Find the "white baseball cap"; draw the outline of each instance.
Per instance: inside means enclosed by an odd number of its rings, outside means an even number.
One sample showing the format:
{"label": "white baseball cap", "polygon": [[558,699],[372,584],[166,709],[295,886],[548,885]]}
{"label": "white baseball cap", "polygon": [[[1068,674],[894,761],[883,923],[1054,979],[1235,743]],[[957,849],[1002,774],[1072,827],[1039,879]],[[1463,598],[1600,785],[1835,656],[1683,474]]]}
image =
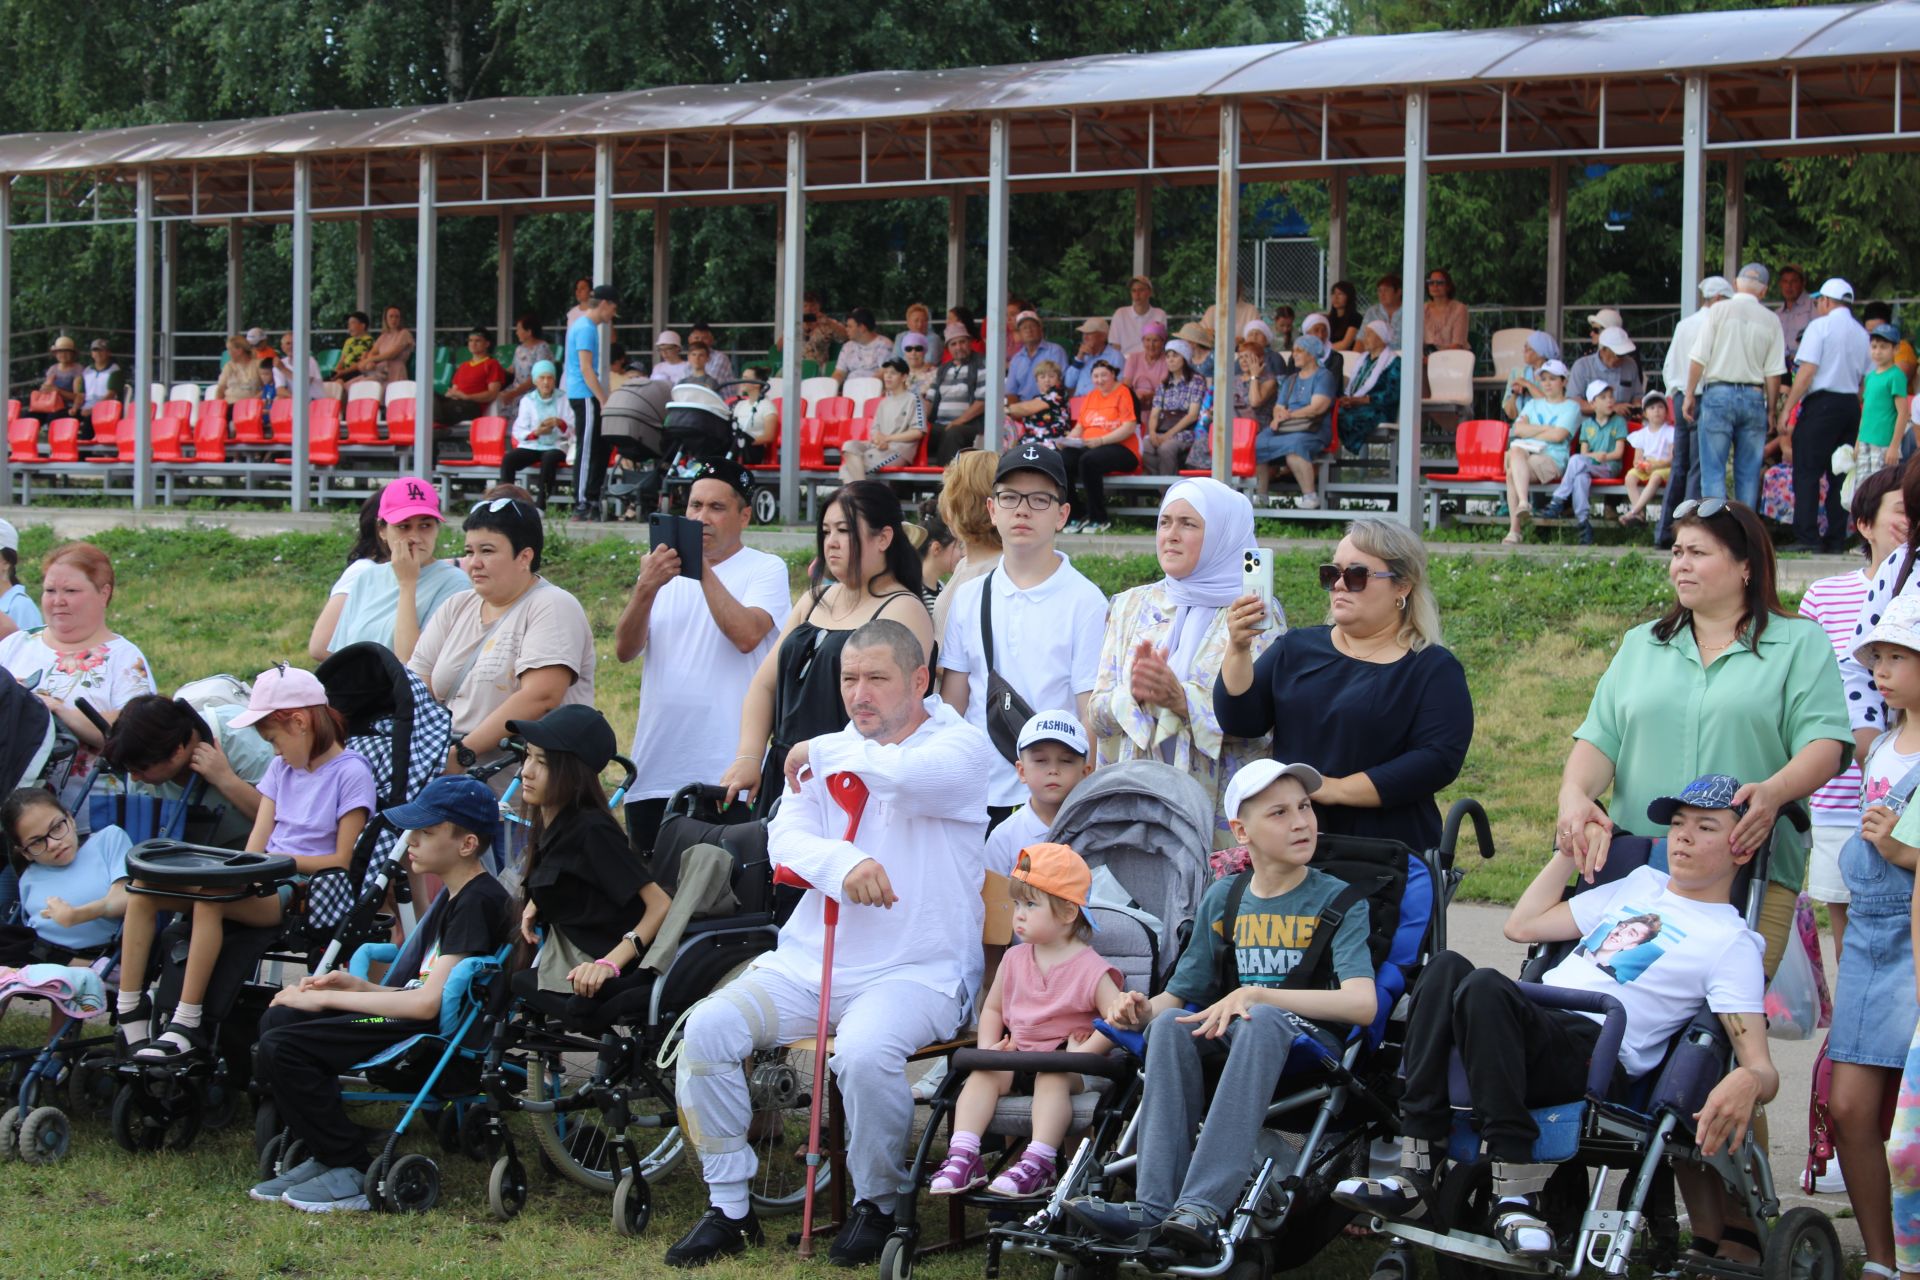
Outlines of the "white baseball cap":
{"label": "white baseball cap", "polygon": [[1053,741],[1065,745],[1083,757],[1090,753],[1090,746],[1084,730],[1073,711],[1056,710],[1035,713],[1024,725],[1017,739],[1017,750],[1022,751],[1041,742]]}
{"label": "white baseball cap", "polygon": [[1237,818],[1244,802],[1262,792],[1283,777],[1294,777],[1310,795],[1322,786],[1322,777],[1316,769],[1304,763],[1287,764],[1269,758],[1254,761],[1240,768],[1230,781],[1225,796],[1225,812],[1231,818]]}
{"label": "white baseball cap", "polygon": [[1601,379],[1594,379],[1587,385],[1583,399],[1591,401],[1603,393],[1611,393],[1613,389],[1611,384]]}
{"label": "white baseball cap", "polygon": [[1620,355],[1628,354],[1636,350],[1636,346],[1622,326],[1614,325],[1603,329],[1598,338],[1598,345],[1607,350]]}
{"label": "white baseball cap", "polygon": [[1825,281],[1818,291],[1820,296],[1851,305],[1855,297],[1853,286],[1844,279],[1836,277]]}
{"label": "white baseball cap", "polygon": [[1556,359],[1549,359],[1540,366],[1540,373],[1547,375],[1555,376],[1565,379],[1569,373],[1567,366],[1561,361]]}
{"label": "white baseball cap", "polygon": [[1714,275],[1702,280],[1699,289],[1701,296],[1709,298],[1731,298],[1735,292],[1733,285],[1724,276]]}
{"label": "white baseball cap", "polygon": [[16,527],[6,519],[0,519],[0,550],[12,550],[17,552],[19,547],[19,536]]}

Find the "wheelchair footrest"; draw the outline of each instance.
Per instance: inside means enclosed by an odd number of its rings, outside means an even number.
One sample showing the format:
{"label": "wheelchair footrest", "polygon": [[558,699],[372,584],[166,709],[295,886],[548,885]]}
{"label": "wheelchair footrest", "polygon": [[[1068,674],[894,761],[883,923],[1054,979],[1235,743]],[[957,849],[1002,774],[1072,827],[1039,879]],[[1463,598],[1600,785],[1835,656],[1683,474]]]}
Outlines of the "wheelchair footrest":
{"label": "wheelchair footrest", "polygon": [[[1582,1100],[1548,1107],[1530,1109],[1539,1132],[1530,1155],[1530,1161],[1537,1163],[1559,1163],[1572,1159],[1576,1153],[1585,1126],[1587,1103]],[[1480,1135],[1473,1127],[1468,1112],[1456,1112],[1448,1146],[1449,1157],[1456,1162],[1467,1163],[1480,1158],[1482,1145]]]}

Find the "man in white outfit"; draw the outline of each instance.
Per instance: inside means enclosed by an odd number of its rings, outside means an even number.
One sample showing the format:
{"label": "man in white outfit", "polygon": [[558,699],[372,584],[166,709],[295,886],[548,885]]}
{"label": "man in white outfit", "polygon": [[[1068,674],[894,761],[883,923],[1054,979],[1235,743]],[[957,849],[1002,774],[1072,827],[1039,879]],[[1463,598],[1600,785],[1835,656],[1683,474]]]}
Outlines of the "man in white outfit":
{"label": "man in white outfit", "polygon": [[[893,1208],[907,1173],[905,1154],[914,1104],[904,1070],[908,1054],[961,1028],[981,980],[987,781],[995,758],[989,738],[945,704],[928,698],[926,657],[913,633],[897,622],[880,618],[857,629],[842,650],[841,688],[850,726],[794,746],[787,759],[788,790],[770,827],[769,856],[813,885],[781,930],[777,949],[758,958],[747,973],[695,1007],[687,1021],[677,1080],[677,1100],[708,1186],[711,1207],[665,1255],[669,1266],[698,1266],[762,1241],[747,1191],[759,1163],[746,1138],[752,1106],[741,1064],[754,1053],[813,1035],[818,1017],[826,898],[840,902],[828,1021],[836,1041],[830,1065],[846,1107],[849,1171],[857,1201],[828,1254],[841,1267],[871,1264],[894,1227]],[[858,776],[868,793],[855,840],[845,840],[848,816],[827,792],[827,779],[842,772]]]}

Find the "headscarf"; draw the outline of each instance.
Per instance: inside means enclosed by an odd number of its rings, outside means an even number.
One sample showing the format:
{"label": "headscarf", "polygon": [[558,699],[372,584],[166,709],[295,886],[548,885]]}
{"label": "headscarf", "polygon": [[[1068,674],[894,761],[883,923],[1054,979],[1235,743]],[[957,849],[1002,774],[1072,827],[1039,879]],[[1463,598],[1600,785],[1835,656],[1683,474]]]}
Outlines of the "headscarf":
{"label": "headscarf", "polygon": [[[560,406],[565,398],[564,388],[556,385],[552,397],[543,396],[536,385],[526,393],[526,400],[532,404],[533,420],[536,426],[548,418],[560,416]],[[558,376],[556,367],[551,360],[540,360],[533,365],[530,376],[535,379],[543,375]]]}
{"label": "headscarf", "polygon": [[1253,508],[1244,494],[1212,478],[1183,478],[1167,490],[1161,506],[1162,513],[1174,500],[1186,500],[1201,518],[1204,532],[1200,556],[1193,570],[1183,578],[1165,577],[1163,582],[1176,610],[1167,662],[1178,679],[1185,680],[1204,637],[1221,611],[1242,594],[1241,555],[1255,544]]}
{"label": "headscarf", "polygon": [[543,375],[557,376],[557,369],[552,361],[543,359],[535,363],[532,367],[530,377],[537,378]]}
{"label": "headscarf", "polygon": [[1367,357],[1356,384],[1348,394],[1358,397],[1368,395],[1372,387],[1378,382],[1384,371],[1400,355],[1393,345],[1391,328],[1384,321],[1374,320],[1364,326],[1383,340],[1384,346],[1380,351]]}
{"label": "headscarf", "polygon": [[1296,348],[1306,351],[1318,365],[1324,363],[1327,349],[1326,344],[1320,339],[1310,334],[1304,333],[1295,337],[1294,344]]}
{"label": "headscarf", "polygon": [[1559,359],[1561,355],[1560,347],[1552,336],[1543,331],[1535,330],[1528,334],[1526,344],[1545,360]]}
{"label": "headscarf", "polygon": [[1186,340],[1176,338],[1168,342],[1166,346],[1167,351],[1179,354],[1185,360],[1190,372],[1195,362],[1193,347]]}
{"label": "headscarf", "polygon": [[1324,313],[1316,312],[1309,314],[1300,321],[1298,328],[1300,333],[1305,334],[1317,326],[1326,328],[1330,335],[1331,329],[1330,321]]}

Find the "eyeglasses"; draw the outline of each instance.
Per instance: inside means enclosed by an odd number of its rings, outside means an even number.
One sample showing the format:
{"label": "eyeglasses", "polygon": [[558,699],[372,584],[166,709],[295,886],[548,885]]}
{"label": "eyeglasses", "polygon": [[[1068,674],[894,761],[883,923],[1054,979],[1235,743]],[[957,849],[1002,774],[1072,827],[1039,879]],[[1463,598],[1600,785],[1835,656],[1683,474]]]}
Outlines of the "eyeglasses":
{"label": "eyeglasses", "polygon": [[1012,491],[998,491],[993,494],[994,501],[1003,510],[1012,511],[1024,504],[1028,509],[1038,513],[1045,513],[1061,502],[1060,498],[1054,494],[1042,492],[1023,493]]}
{"label": "eyeglasses", "polygon": [[1435,285],[1443,285],[1448,282],[1443,278],[1436,277],[1427,279],[1426,284],[1430,286]]}
{"label": "eyeglasses", "polygon": [[1710,518],[1725,511],[1729,505],[1726,499],[1716,497],[1704,499],[1688,499],[1677,505],[1672,514],[1672,519],[1676,521],[1691,516],[1702,518]]}
{"label": "eyeglasses", "polygon": [[1331,592],[1337,583],[1344,585],[1349,592],[1358,593],[1365,589],[1370,579],[1393,579],[1399,575],[1391,571],[1371,572],[1363,564],[1354,564],[1343,567],[1329,563],[1318,566],[1318,582],[1323,590]]}
{"label": "eyeglasses", "polygon": [[64,841],[74,829],[71,818],[63,815],[52,824],[42,836],[22,842],[22,848],[31,857],[37,857],[46,853],[55,842]]}

